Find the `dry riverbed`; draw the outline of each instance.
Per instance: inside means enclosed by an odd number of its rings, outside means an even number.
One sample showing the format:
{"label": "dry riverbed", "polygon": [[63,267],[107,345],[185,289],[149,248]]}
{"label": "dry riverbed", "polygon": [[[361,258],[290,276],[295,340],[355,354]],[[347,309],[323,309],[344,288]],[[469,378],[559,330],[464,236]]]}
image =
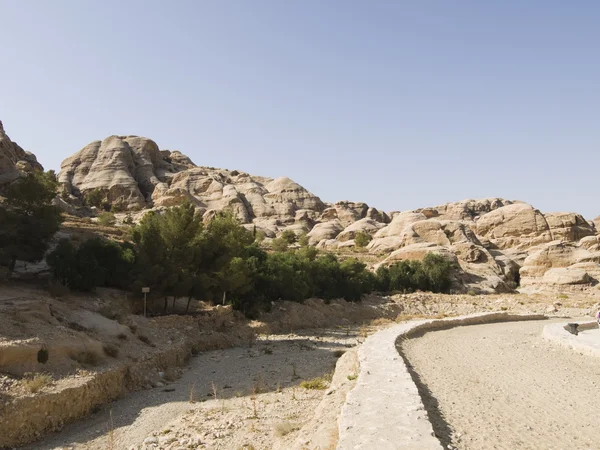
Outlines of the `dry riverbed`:
{"label": "dry riverbed", "polygon": [[[365,331],[355,327],[340,327],[332,329],[300,332],[287,335],[262,336],[250,347],[241,347],[202,353],[193,358],[180,378],[148,391],[137,392],[120,399],[81,422],[66,427],[62,432],[50,436],[25,449],[188,449],[243,449],[292,448],[295,441],[302,438],[300,429],[310,421],[325,394],[333,394],[328,389],[332,372],[339,357],[361,341]],[[340,376],[350,388],[358,368],[355,363],[349,363]],[[307,389],[301,386],[302,382],[313,379],[319,389]],[[331,419],[332,430],[337,430],[337,422]],[[334,446],[336,437],[333,433],[329,440]],[[306,429],[302,432],[310,441],[310,434]]]}

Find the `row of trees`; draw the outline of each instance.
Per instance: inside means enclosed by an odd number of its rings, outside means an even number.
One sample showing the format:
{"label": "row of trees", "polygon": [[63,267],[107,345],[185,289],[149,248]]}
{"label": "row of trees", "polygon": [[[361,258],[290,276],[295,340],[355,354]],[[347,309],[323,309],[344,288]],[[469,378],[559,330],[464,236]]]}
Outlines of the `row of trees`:
{"label": "row of trees", "polygon": [[[131,243],[120,244],[95,238],[75,248],[70,241],[62,241],[54,252],[49,255],[48,262],[59,281],[75,289],[89,290],[97,286],[108,286],[131,289],[138,293],[142,286],[149,286],[152,293],[160,293],[165,299],[163,311],[167,310],[166,297],[188,297],[188,302],[193,298],[218,302],[225,301],[250,316],[269,308],[272,302],[281,299],[300,301],[313,297],[326,299],[343,298],[350,301],[359,301],[363,294],[375,291],[412,291],[417,289],[444,292],[450,288],[451,263],[437,255],[428,255],[423,262],[401,262],[389,268],[381,268],[375,273],[368,270],[366,265],[355,259],[339,260],[334,254],[318,252],[314,247],[304,246],[294,250],[265,251],[257,240],[256,235],[242,227],[232,215],[221,214],[205,225],[191,204],[171,208],[163,214],[150,212],[133,230]],[[293,242],[292,237],[285,234],[279,238],[287,243]]]}
{"label": "row of trees", "polygon": [[[75,290],[88,291],[100,286],[114,287],[139,293],[142,286],[149,286],[156,297],[188,297],[188,307],[192,298],[218,302],[225,301],[250,316],[270,307],[271,302],[281,299],[299,301],[313,297],[326,299],[343,298],[350,301],[359,301],[363,294],[375,291],[403,291],[426,290],[443,293],[450,289],[451,263],[439,256],[429,255],[422,261],[403,261],[373,273],[361,262],[355,259],[340,260],[333,254],[319,252],[308,244],[306,234],[297,238],[293,232],[284,232],[279,238],[281,245],[272,246],[273,251],[266,252],[260,245],[261,235],[245,230],[232,215],[220,214],[206,225],[191,203],[168,209],[164,214],[151,212],[132,230],[130,242],[120,243],[97,237],[76,245],[71,240],[62,240],[46,258],[55,280]],[[59,210],[51,205],[57,187],[55,174],[38,172],[21,179],[11,185],[0,205],[0,264],[12,271],[17,260],[36,261],[42,259],[62,220]],[[288,251],[288,245],[299,240],[300,248]],[[359,236],[360,245],[368,244],[368,237]],[[165,299],[163,311],[168,310]]]}

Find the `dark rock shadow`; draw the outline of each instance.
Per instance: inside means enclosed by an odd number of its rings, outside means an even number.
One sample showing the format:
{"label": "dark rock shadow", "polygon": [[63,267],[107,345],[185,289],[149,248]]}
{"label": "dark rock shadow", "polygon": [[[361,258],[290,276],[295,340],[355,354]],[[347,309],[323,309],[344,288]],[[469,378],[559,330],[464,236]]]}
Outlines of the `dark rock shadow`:
{"label": "dark rock shadow", "polygon": [[439,403],[410,362],[403,351],[401,341],[396,346],[398,352],[403,359],[409,373],[418,390],[420,396],[422,400],[435,434],[444,448],[450,448],[448,447],[452,442],[452,429],[450,425],[446,420],[440,408]]}

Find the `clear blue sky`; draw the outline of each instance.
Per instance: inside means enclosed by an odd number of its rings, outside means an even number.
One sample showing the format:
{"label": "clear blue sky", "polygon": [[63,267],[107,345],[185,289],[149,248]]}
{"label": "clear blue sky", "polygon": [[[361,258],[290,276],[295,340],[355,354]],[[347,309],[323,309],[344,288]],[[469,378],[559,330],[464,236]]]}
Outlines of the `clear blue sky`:
{"label": "clear blue sky", "polygon": [[153,138],[162,149],[179,149],[199,164],[241,170],[260,175],[290,177],[327,201],[356,200],[387,210],[405,210],[469,198],[494,196],[524,200],[544,211],[578,211],[590,219],[600,214],[598,172],[600,165],[600,1],[518,0],[427,1],[195,0],[154,1],[150,0],[0,0],[0,116],[10,137],[35,154],[45,167],[58,169],[61,161],[90,142],[114,134],[135,134]]}

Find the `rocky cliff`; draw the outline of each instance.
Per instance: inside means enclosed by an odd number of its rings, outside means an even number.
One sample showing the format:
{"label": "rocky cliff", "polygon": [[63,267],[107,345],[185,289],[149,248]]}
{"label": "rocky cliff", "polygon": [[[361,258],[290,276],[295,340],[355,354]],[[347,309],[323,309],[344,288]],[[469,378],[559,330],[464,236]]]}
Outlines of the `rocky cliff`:
{"label": "rocky cliff", "polygon": [[595,225],[576,213],[543,213],[527,203],[496,198],[464,201],[410,211],[386,213],[363,203],[345,201],[329,205],[289,178],[274,179],[251,175],[244,172],[197,166],[181,152],[161,150],[151,139],[134,136],[113,136],[93,142],[63,162],[59,178],[65,196],[69,196],[74,204],[81,204],[91,197],[124,210],[135,210],[171,206],[186,200],[193,202],[207,218],[221,210],[231,210],[247,227],[262,230],[269,239],[286,229],[308,233],[309,244],[328,250],[353,249],[356,234],[361,232],[373,237],[366,250],[380,265],[406,259],[419,259],[429,252],[441,254],[454,261],[463,269],[457,281],[465,288],[493,292],[509,291],[518,285],[554,284],[558,285],[593,284],[600,280],[600,240]]}
{"label": "rocky cliff", "polygon": [[32,153],[24,151],[19,145],[11,140],[6,134],[2,123],[0,120],[0,187],[4,186],[17,179],[21,173],[29,172],[35,169],[44,169],[37,161],[36,157]]}

